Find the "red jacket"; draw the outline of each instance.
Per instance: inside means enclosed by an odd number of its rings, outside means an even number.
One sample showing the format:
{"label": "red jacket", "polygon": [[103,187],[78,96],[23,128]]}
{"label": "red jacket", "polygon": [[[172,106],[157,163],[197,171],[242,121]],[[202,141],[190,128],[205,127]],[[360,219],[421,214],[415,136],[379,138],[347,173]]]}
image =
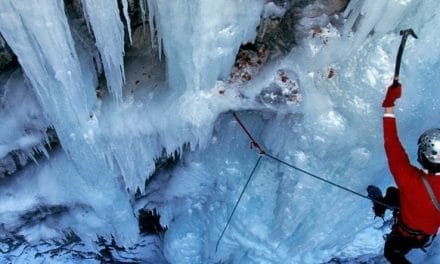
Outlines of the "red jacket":
{"label": "red jacket", "polygon": [[440,225],[440,212],[436,210],[424,185],[421,178],[421,174],[425,174],[427,179],[431,186],[438,200],[440,200],[440,176],[429,174],[411,165],[408,157],[398,137],[396,122],[394,116],[390,115],[383,117],[384,135],[384,144],[390,170],[400,191],[400,212],[403,222],[409,227],[413,229],[422,231],[428,234],[436,234]]}

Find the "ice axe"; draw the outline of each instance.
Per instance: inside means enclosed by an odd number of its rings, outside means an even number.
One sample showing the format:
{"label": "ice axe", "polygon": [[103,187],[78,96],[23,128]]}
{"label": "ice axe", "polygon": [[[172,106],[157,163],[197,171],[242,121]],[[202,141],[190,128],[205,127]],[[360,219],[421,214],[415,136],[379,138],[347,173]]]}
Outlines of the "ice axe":
{"label": "ice axe", "polygon": [[403,53],[407,38],[410,35],[414,37],[416,39],[418,38],[412,28],[409,29],[401,30],[400,33],[402,36],[401,42],[399,47],[397,56],[396,61],[394,78],[392,87],[396,87],[399,81],[399,75],[401,62],[401,58]]}

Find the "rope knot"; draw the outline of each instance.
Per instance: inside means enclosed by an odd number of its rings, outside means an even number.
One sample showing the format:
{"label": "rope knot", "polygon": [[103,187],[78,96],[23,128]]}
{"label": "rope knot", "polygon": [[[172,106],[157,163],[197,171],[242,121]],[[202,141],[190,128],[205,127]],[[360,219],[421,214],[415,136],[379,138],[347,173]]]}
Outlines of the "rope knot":
{"label": "rope knot", "polygon": [[261,148],[257,142],[253,141],[250,144],[250,148],[252,149],[254,148],[258,150],[259,151],[259,155],[264,155],[265,153],[265,151]]}

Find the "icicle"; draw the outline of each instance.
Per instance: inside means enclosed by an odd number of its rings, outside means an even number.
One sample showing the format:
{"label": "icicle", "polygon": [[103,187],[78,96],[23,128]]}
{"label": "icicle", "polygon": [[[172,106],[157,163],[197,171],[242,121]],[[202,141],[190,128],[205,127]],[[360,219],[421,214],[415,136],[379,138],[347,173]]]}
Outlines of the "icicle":
{"label": "icicle", "polygon": [[[146,27],[147,21],[146,17],[147,7],[147,0],[139,0],[139,3],[141,11],[141,16],[143,27],[143,32],[146,36],[147,32],[147,25]],[[155,47],[155,43],[154,38],[155,40],[154,27],[154,23],[153,25],[150,21],[149,23],[150,33],[150,37],[151,47],[153,48]],[[149,12],[149,17],[151,13],[152,12]]]}
{"label": "icicle", "polygon": [[4,47],[6,43],[0,34],[0,47]]}
{"label": "icicle", "polygon": [[143,28],[144,34],[146,33],[146,3],[145,1],[147,0],[139,0],[139,4],[141,11],[141,16]]}
{"label": "icicle", "polygon": [[83,8],[83,17],[84,15],[86,25],[89,32],[89,33],[93,34],[93,32],[90,25],[90,21],[89,23],[90,19],[89,16],[85,8]]}
{"label": "icicle", "polygon": [[115,169],[113,156],[111,153],[105,153],[104,156],[106,164],[107,164],[112,171]]}
{"label": "icicle", "polygon": [[44,156],[48,159],[50,158],[49,154],[46,148],[43,144],[41,144],[37,146],[39,151],[44,154]]}
{"label": "icicle", "polygon": [[96,0],[82,0],[84,8],[94,33],[96,44],[100,52],[107,82],[110,92],[117,102],[122,102],[122,88],[125,81],[124,66],[123,56],[124,54],[124,31],[122,23],[119,16],[119,9],[116,1]]}
{"label": "icicle", "polygon": [[[117,173],[109,170],[101,154],[107,147],[107,142],[95,134],[97,127],[90,120],[90,113],[97,102],[94,84],[90,74],[84,74],[82,67],[85,54],[78,55],[64,8],[64,2],[56,0],[26,1],[2,0],[0,4],[0,32],[16,55],[44,110],[55,129],[63,149],[78,172],[75,177],[60,185],[61,191],[72,193],[80,200],[85,199],[93,208],[99,218],[104,219],[99,233],[113,233],[117,241],[126,246],[135,242],[138,235],[137,221],[131,214],[132,209],[126,191],[121,188]],[[122,100],[123,64],[124,31],[119,16],[119,10],[116,1],[98,0],[83,1],[102,57],[108,82],[113,85],[117,100]],[[115,217],[115,212],[120,215],[125,217]],[[79,188],[74,183],[81,183]],[[35,162],[35,158],[30,156]]]}
{"label": "icicle", "polygon": [[26,153],[27,157],[29,157],[36,165],[40,165],[39,164],[35,157],[35,154],[38,153],[37,148],[36,150],[34,146],[31,151]]}
{"label": "icicle", "polygon": [[45,132],[43,132],[44,140],[45,144],[47,144],[50,150],[52,149],[51,146],[49,137],[47,133],[47,131]]}
{"label": "icicle", "polygon": [[148,5],[149,19],[149,23],[152,47],[156,46],[154,42],[156,37],[157,37],[159,57],[159,60],[161,60],[162,50],[162,38],[160,26],[158,10],[157,6],[157,2],[154,1],[156,0],[146,0]]}
{"label": "icicle", "polygon": [[131,26],[130,17],[128,11],[128,5],[129,7],[127,0],[122,0],[123,7],[123,11],[125,19],[127,24],[127,28],[130,42],[131,45],[132,43],[132,35]]}
{"label": "icicle", "polygon": [[395,29],[395,28],[404,16],[404,15],[414,2],[410,1],[402,2],[390,2],[386,1],[370,2],[358,1],[351,1],[345,10],[344,15],[347,19],[344,25],[343,32],[343,36],[349,36],[352,32],[356,32],[354,43],[355,48],[356,47],[363,43],[367,37],[373,33],[379,33],[383,34]]}

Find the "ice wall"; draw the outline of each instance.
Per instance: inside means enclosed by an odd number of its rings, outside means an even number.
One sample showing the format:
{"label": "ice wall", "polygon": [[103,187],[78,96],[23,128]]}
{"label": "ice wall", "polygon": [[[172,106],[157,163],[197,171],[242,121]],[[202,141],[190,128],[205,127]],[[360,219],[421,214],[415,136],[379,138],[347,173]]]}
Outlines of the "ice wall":
{"label": "ice wall", "polygon": [[[113,227],[117,239],[124,243],[133,242],[137,236],[137,225],[131,209],[128,195],[117,180],[118,172],[110,170],[107,165],[101,148],[105,145],[99,136],[95,137],[97,122],[92,111],[96,105],[95,86],[90,74],[82,71],[91,67],[83,67],[78,57],[76,48],[65,13],[62,1],[45,0],[37,2],[19,1],[1,1],[0,6],[0,31],[16,55],[48,118],[56,130],[64,150],[73,161],[78,172],[78,177],[69,180],[84,186],[84,188],[76,188],[67,181],[59,186],[66,194],[91,204],[95,211],[103,220],[102,226]],[[88,190],[89,186],[94,191]]]}
{"label": "ice wall", "polygon": [[[39,191],[44,192],[46,184],[52,188],[46,194],[48,200],[63,203],[75,202],[90,204],[94,210],[91,219],[75,214],[77,226],[85,222],[103,233],[116,229],[117,240],[130,243],[136,238],[137,226],[125,187],[133,191],[140,186],[154,169],[154,159],[164,151],[169,155],[189,141],[193,154],[185,153],[183,162],[178,167],[155,178],[139,206],[160,209],[162,223],[169,228],[164,239],[166,256],[171,263],[202,263],[218,261],[237,263],[321,263],[336,255],[353,257],[364,254],[380,254],[381,234],[371,226],[370,204],[277,164],[265,161],[258,170],[221,244],[218,253],[214,252],[215,244],[257,155],[249,149],[249,143],[227,112],[231,109],[254,109],[258,111],[240,112],[249,129],[268,151],[296,165],[362,193],[370,183],[385,186],[392,183],[385,166],[381,140],[380,105],[384,90],[392,79],[393,64],[400,38],[397,31],[412,26],[421,39],[408,41],[401,71],[404,93],[396,112],[409,153],[414,153],[415,141],[421,128],[438,124],[438,89],[432,89],[434,83],[438,83],[438,44],[433,29],[439,24],[436,1],[393,1],[383,2],[350,1],[343,27],[327,25],[320,34],[306,38],[286,58],[267,64],[258,77],[240,87],[216,80],[227,77],[240,43],[253,40],[264,2],[238,1],[148,1],[150,25],[156,24],[159,44],[167,57],[169,85],[164,85],[163,80],[153,83],[133,78],[124,88],[133,92],[118,104],[109,100],[97,101],[92,76],[84,73],[82,54],[72,39],[61,1],[43,0],[37,4],[11,0],[0,2],[0,31],[16,54],[49,119],[56,129],[69,159],[60,156],[44,175]],[[121,62],[121,25],[115,9],[104,7],[102,13],[85,8],[102,57],[118,60],[106,73],[123,81]],[[268,106],[256,100],[261,89],[274,82],[274,74],[282,68],[298,78],[304,100],[300,106],[288,108]],[[141,61],[127,68],[131,74],[149,65],[151,61]],[[101,44],[109,36],[109,29],[117,30],[112,43]],[[371,243],[371,247],[354,246],[359,240]],[[106,21],[115,27],[103,28]],[[136,81],[149,83],[141,88]],[[31,201],[38,203],[38,199],[31,197]]]}
{"label": "ice wall", "polygon": [[176,2],[148,0],[148,4],[150,15],[150,25],[156,25],[159,40],[163,47],[164,52],[167,58],[168,80],[172,89],[195,91],[208,89],[212,88],[218,79],[225,79],[229,76],[236,54],[241,43],[253,42],[256,36],[256,29],[259,23],[265,1],[255,1],[251,0],[231,1],[226,0],[218,1],[199,0],[195,1],[188,0]]}
{"label": "ice wall", "polygon": [[[435,1],[418,2],[414,1],[351,1],[347,14],[346,24],[339,28],[329,24],[318,36],[308,37],[285,59],[269,66],[287,69],[296,73],[305,98],[297,113],[284,113],[280,111],[241,112],[242,119],[258,141],[270,152],[293,164],[364,194],[367,185],[376,184],[384,189],[393,182],[387,168],[382,139],[382,102],[385,89],[392,81],[395,59],[401,38],[399,30],[411,27],[418,33],[419,40],[408,39],[402,63],[401,78],[404,87],[403,95],[395,109],[401,138],[414,164],[417,165],[415,154],[417,136],[428,127],[439,126],[438,110],[439,90],[434,87],[439,81],[437,74],[439,63],[435,29],[439,22],[438,5]],[[336,256],[350,263],[368,262],[379,263],[384,261],[382,255],[383,235],[389,231],[388,226],[373,220],[370,202],[272,162],[266,160],[256,172],[220,245],[219,251],[215,253],[215,245],[257,157],[248,147],[248,141],[230,115],[226,114],[218,118],[210,145],[206,150],[187,157],[183,166],[167,174],[175,174],[164,189],[154,189],[146,206],[159,208],[169,229],[165,237],[165,254],[171,262],[197,263],[212,262],[251,263],[325,263]],[[439,250],[434,246],[429,249],[431,253],[426,255],[415,249],[409,257],[416,263],[437,263]],[[245,88],[251,89],[265,80],[261,76]]]}
{"label": "ice wall", "polygon": [[2,110],[0,113],[0,122],[2,126],[0,133],[0,160],[4,158],[10,151],[20,150],[27,154],[28,157],[33,157],[34,147],[38,146],[42,147],[46,141],[46,136],[45,131],[50,125],[43,114],[41,107],[35,99],[35,95],[29,86],[25,83],[23,74],[21,70],[15,70],[6,80],[2,80],[4,76],[8,74],[7,72],[0,77],[0,107]]}
{"label": "ice wall", "polygon": [[[156,18],[160,38],[168,42],[163,46],[168,59],[168,88],[162,83],[152,83],[149,91],[124,99],[122,88],[124,80],[124,30],[120,18],[117,2],[82,1],[85,15],[101,58],[97,63],[102,62],[109,90],[115,102],[105,96],[98,99],[95,90],[97,73],[88,71],[94,68],[89,56],[96,51],[86,45],[77,45],[72,37],[71,29],[62,2],[47,1],[39,3],[28,4],[23,1],[5,1],[1,3],[1,32],[17,56],[45,112],[58,135],[64,150],[72,160],[78,172],[77,181],[93,187],[95,192],[85,188],[78,192],[63,181],[60,188],[74,197],[89,202],[108,227],[112,226],[121,242],[133,241],[137,228],[130,204],[128,190],[133,194],[138,188],[142,191],[146,180],[155,169],[154,161],[159,155],[172,155],[187,143],[194,150],[207,146],[214,121],[219,113],[227,111],[237,104],[239,98],[235,92],[219,98],[217,79],[227,77],[241,43],[254,40],[263,4],[245,1],[239,3],[217,2],[213,4],[207,1],[174,3],[156,2],[147,3],[158,13],[152,13]],[[224,14],[212,16],[216,9],[225,10],[228,19],[224,20]],[[123,6],[128,24],[127,7],[125,0]],[[136,65],[142,68],[148,61]],[[126,89],[136,89],[131,85],[127,85]],[[117,201],[110,204],[108,199]],[[131,68],[134,72],[140,69]]]}
{"label": "ice wall", "polygon": [[326,48],[320,51],[319,55],[327,64],[327,58],[332,61],[338,60],[347,56],[356,51],[361,46],[370,40],[374,39],[374,35],[382,35],[391,32],[398,32],[398,27],[409,15],[412,10],[416,9],[419,4],[418,1],[406,0],[376,1],[369,2],[357,0],[351,0],[342,15],[344,19],[344,23],[342,27],[336,34],[340,35],[340,38],[328,38],[329,43]]}

